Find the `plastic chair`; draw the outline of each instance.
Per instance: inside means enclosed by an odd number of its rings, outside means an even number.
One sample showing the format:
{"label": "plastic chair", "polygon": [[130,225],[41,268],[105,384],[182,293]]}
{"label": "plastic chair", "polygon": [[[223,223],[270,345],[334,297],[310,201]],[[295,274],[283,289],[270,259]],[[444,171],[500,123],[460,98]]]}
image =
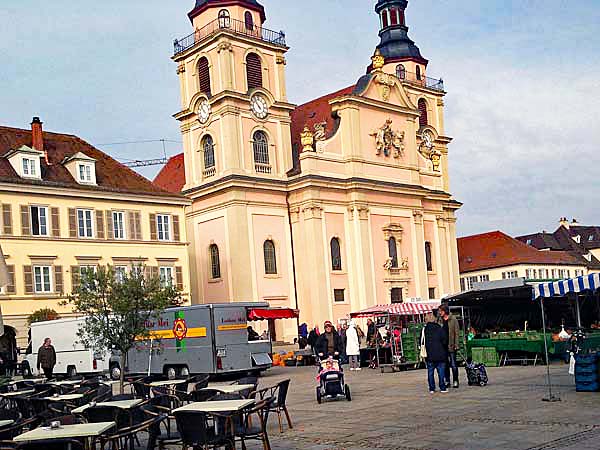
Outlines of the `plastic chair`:
{"label": "plastic chair", "polygon": [[146,432],[150,433],[151,429],[166,419],[166,416],[160,416],[151,418],[139,424],[133,426],[120,429],[114,434],[106,436],[100,437],[100,448],[104,450],[108,447],[113,450],[120,450],[128,448],[127,443],[137,439],[137,435],[142,432]]}
{"label": "plastic chair", "polygon": [[0,429],[0,441],[10,441],[16,436],[22,433],[25,428],[32,429],[36,427],[39,422],[37,418],[31,418],[29,419],[21,420],[7,427]]}
{"label": "plastic chair", "polygon": [[[150,404],[146,404],[140,407],[140,410],[144,415],[146,419],[160,417],[165,417],[165,421],[154,424],[148,428],[148,434],[147,450],[153,450],[158,445],[159,450],[162,450],[165,446],[180,445],[181,441],[181,435],[176,431],[171,432],[170,418],[156,406]],[[161,430],[161,425],[165,425],[165,431]]]}
{"label": "plastic chair", "polygon": [[219,395],[220,391],[213,389],[205,389],[201,390],[195,390],[190,393],[190,397],[193,402],[201,402],[208,401]]}
{"label": "plastic chair", "polygon": [[188,378],[188,380],[187,380],[189,384],[194,385],[192,390],[198,390],[207,387],[210,379],[210,375],[206,374],[199,374]]}

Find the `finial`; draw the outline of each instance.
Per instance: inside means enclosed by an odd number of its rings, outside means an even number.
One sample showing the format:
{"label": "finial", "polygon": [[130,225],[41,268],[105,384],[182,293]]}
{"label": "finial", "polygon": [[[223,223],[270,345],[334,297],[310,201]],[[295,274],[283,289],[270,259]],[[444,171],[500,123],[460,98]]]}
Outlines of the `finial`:
{"label": "finial", "polygon": [[372,63],[373,70],[381,70],[385,64],[385,59],[378,48],[375,52],[371,59]]}
{"label": "finial", "polygon": [[301,143],[303,147],[302,151],[305,152],[310,152],[314,151],[313,144],[314,146],[314,136],[310,129],[306,124],[303,130],[303,131],[300,135],[301,139]]}

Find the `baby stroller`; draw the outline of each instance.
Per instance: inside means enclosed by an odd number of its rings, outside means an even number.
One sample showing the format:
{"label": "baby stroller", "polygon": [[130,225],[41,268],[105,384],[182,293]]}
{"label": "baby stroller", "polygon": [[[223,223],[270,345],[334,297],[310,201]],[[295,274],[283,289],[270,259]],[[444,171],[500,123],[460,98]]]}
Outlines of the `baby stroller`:
{"label": "baby stroller", "polygon": [[319,381],[319,386],[316,387],[316,398],[318,403],[321,404],[324,399],[336,399],[343,396],[349,401],[351,401],[350,387],[344,383],[344,376],[343,371],[339,365],[339,361],[329,357],[328,359],[319,361],[319,365],[320,369],[316,379]]}
{"label": "baby stroller", "polygon": [[487,385],[488,381],[488,377],[485,365],[478,363],[474,363],[470,357],[466,362],[465,368],[467,376],[468,385],[471,386],[476,385],[483,386]]}

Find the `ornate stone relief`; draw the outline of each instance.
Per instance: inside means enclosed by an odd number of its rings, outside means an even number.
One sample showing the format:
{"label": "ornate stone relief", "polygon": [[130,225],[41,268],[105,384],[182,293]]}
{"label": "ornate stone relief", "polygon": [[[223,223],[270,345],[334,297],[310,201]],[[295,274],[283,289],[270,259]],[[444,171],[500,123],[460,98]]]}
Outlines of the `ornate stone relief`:
{"label": "ornate stone relief", "polygon": [[286,58],[282,56],[277,56],[276,59],[276,64],[280,64],[285,65],[287,64]]}
{"label": "ornate stone relief", "polygon": [[378,48],[375,53],[371,59],[375,83],[378,85],[380,95],[383,101],[388,101],[390,97],[391,92],[391,88],[395,85],[395,77],[382,71],[382,69],[385,64],[385,59]]}
{"label": "ornate stone relief", "polygon": [[418,149],[420,154],[427,160],[431,162],[433,171],[440,172],[441,168],[441,152],[435,148],[434,140],[434,136],[430,130],[424,130],[421,135],[421,143]]}
{"label": "ornate stone relief", "polygon": [[182,63],[178,65],[176,73],[178,74],[185,73],[186,69],[185,67],[185,63]]}
{"label": "ornate stone relief", "polygon": [[325,140],[326,134],[326,128],[327,122],[319,122],[321,123],[316,123],[314,126],[314,137],[315,141],[321,141]]}
{"label": "ornate stone relief", "polygon": [[305,126],[303,130],[300,134],[302,149],[303,152],[314,152],[314,136],[312,132],[310,130],[308,126]]}
{"label": "ornate stone relief", "polygon": [[232,52],[233,50],[232,44],[229,42],[222,42],[218,44],[217,49],[218,53],[220,53],[224,51],[228,51]]}
{"label": "ornate stone relief", "polygon": [[385,123],[382,127],[370,134],[371,137],[375,137],[376,145],[376,154],[378,155],[382,154],[387,157],[391,155],[395,158],[399,158],[404,152],[404,142],[405,132],[396,132],[391,128],[392,123],[392,119],[387,119]]}
{"label": "ornate stone relief", "polygon": [[392,267],[393,263],[392,262],[392,258],[387,258],[383,266],[385,270],[389,271],[391,274],[396,273],[400,271],[407,271],[409,268],[409,261],[407,257],[403,257],[405,258],[400,258],[398,262],[398,267]]}
{"label": "ornate stone relief", "polygon": [[323,209],[319,204],[314,203],[310,203],[302,207],[302,212],[304,215],[305,220],[307,219],[320,218],[322,217],[322,213]]}

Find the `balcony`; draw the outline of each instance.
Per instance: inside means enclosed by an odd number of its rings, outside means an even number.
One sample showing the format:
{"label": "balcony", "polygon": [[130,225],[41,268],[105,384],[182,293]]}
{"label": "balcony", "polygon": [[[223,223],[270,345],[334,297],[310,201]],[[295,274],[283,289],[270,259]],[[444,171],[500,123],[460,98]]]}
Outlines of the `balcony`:
{"label": "balcony", "polygon": [[257,173],[266,174],[271,174],[272,169],[270,164],[259,163],[255,163],[255,170]]}
{"label": "balcony", "polygon": [[204,170],[203,171],[203,176],[204,178],[208,178],[214,176],[216,173],[216,169],[213,165],[213,167],[210,167]]}
{"label": "balcony", "polygon": [[228,32],[233,34],[250,38],[265,42],[280,47],[286,47],[285,33],[282,31],[278,32],[246,23],[238,20],[227,18],[220,18],[213,21],[204,27],[185,37],[174,41],[174,56],[179,55],[202,41],[219,32]]}
{"label": "balcony", "polygon": [[413,73],[409,72],[400,72],[396,74],[404,84],[405,83],[434,90],[436,91],[445,92],[444,87],[444,83],[442,79],[436,79]]}

